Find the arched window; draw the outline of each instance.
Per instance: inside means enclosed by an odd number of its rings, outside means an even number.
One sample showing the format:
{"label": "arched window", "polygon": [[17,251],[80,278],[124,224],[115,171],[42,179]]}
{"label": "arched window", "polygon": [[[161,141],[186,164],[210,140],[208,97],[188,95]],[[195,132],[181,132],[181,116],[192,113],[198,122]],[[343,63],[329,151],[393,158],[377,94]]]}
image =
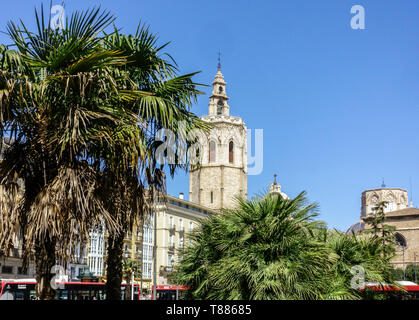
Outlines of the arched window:
{"label": "arched window", "polygon": [[211,141],[209,145],[209,163],[212,163],[216,161],[216,145],[214,141]]}
{"label": "arched window", "polygon": [[399,233],[396,233],[395,236],[396,245],[399,247],[406,247],[407,245],[407,243],[405,237]]}
{"label": "arched window", "polygon": [[222,115],[223,103],[224,102],[218,101],[217,108],[217,115]]}
{"label": "arched window", "polygon": [[223,90],[222,86],[219,86],[219,93],[222,93],[223,91]]}
{"label": "arched window", "polygon": [[233,141],[230,141],[229,144],[229,163],[234,163],[234,145]]}

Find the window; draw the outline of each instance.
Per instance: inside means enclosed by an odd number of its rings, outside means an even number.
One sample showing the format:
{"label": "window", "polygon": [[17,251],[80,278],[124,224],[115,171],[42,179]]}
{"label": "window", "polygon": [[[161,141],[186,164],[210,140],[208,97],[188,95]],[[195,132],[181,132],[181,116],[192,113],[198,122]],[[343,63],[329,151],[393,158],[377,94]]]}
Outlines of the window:
{"label": "window", "polygon": [[189,230],[190,232],[193,231],[193,222],[189,222]]}
{"label": "window", "polygon": [[216,145],[214,141],[211,141],[209,145],[209,162],[212,163],[216,161]]}
{"label": "window", "polygon": [[23,272],[23,268],[22,267],[18,267],[18,274],[21,275],[27,275],[28,274],[28,270],[25,270],[25,272]]}
{"label": "window", "polygon": [[19,249],[17,248],[13,248],[12,251],[12,256],[18,258],[19,258]]}
{"label": "window", "polygon": [[397,209],[397,204],[394,202],[388,202],[386,207],[384,211],[386,212],[390,212],[398,210]]}
{"label": "window", "polygon": [[174,259],[172,254],[168,254],[168,266],[171,267],[173,266]]}
{"label": "window", "polygon": [[13,267],[11,266],[2,266],[2,273],[5,274],[12,274],[13,272]]}
{"label": "window", "polygon": [[407,246],[407,243],[405,237],[399,233],[396,233],[395,236],[396,245],[403,248]]}
{"label": "window", "polygon": [[183,220],[181,219],[179,219],[179,230],[182,231],[183,229]]}
{"label": "window", "polygon": [[229,144],[229,163],[233,163],[234,161],[234,145],[233,141],[230,141]]}
{"label": "window", "polygon": [[219,93],[222,93],[223,91],[223,87],[221,86],[219,86]]}
{"label": "window", "polygon": [[210,202],[213,203],[213,193],[211,190],[210,197]]}
{"label": "window", "polygon": [[180,237],[179,235],[178,246],[180,248],[184,247],[183,246],[184,241],[183,236],[182,234]]}
{"label": "window", "polygon": [[169,227],[172,228],[173,226],[173,218],[171,215],[169,218]]}
{"label": "window", "polygon": [[217,115],[222,115],[223,105],[223,104],[220,100],[217,105]]}

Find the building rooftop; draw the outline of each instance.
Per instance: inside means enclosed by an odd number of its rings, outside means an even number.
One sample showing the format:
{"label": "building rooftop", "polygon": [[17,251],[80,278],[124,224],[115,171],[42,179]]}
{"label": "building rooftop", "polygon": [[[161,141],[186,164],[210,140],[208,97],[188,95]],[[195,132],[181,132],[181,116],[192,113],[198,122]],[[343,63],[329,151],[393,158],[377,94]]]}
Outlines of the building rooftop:
{"label": "building rooftop", "polygon": [[380,187],[382,188],[369,189],[362,192],[363,193],[373,191],[388,190],[397,190],[404,191],[408,192],[404,189],[400,188],[396,188]]}
{"label": "building rooftop", "polygon": [[[410,207],[411,208],[407,208],[393,211],[387,212],[385,214],[386,218],[390,218],[409,217],[415,216],[419,217],[419,209]],[[372,214],[362,217],[362,220],[368,220],[372,218],[374,216]]]}
{"label": "building rooftop", "polygon": [[169,204],[188,209],[207,215],[213,214],[216,212],[215,211],[211,209],[193,202],[178,198],[173,196],[167,195],[166,197]]}
{"label": "building rooftop", "polygon": [[386,215],[386,217],[403,216],[411,216],[418,215],[419,217],[419,210],[418,208],[414,208],[411,207],[407,208],[394,211],[388,212],[384,215]]}

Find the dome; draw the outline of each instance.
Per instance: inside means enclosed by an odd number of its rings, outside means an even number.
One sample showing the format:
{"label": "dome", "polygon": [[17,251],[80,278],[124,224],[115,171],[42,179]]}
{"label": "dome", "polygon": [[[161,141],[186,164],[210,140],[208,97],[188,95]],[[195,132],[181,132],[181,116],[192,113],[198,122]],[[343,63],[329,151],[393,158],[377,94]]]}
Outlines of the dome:
{"label": "dome", "polygon": [[270,184],[270,194],[280,194],[282,198],[286,199],[290,199],[289,198],[285,193],[281,191],[281,185],[280,185],[275,182]]}
{"label": "dome", "polygon": [[346,232],[347,234],[358,233],[363,230],[365,229],[365,223],[363,222],[358,222],[354,224],[350,226],[350,227]]}

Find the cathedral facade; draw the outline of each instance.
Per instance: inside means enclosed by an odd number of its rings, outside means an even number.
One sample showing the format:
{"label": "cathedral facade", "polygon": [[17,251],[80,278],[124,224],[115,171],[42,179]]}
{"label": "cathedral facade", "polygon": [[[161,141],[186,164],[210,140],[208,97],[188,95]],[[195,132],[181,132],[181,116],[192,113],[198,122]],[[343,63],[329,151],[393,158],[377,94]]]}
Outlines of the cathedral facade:
{"label": "cathedral facade", "polygon": [[387,203],[384,210],[385,216],[385,224],[395,227],[396,255],[392,261],[395,267],[403,269],[409,264],[416,264],[419,257],[419,209],[413,207],[412,202],[409,207],[408,194],[406,190],[398,188],[386,188],[384,185],[380,188],[367,190],[362,193],[361,200],[361,214],[360,221],[351,227],[347,232],[358,232],[362,230],[371,228],[370,223],[373,218],[374,213],[373,209],[379,203],[384,201]]}

